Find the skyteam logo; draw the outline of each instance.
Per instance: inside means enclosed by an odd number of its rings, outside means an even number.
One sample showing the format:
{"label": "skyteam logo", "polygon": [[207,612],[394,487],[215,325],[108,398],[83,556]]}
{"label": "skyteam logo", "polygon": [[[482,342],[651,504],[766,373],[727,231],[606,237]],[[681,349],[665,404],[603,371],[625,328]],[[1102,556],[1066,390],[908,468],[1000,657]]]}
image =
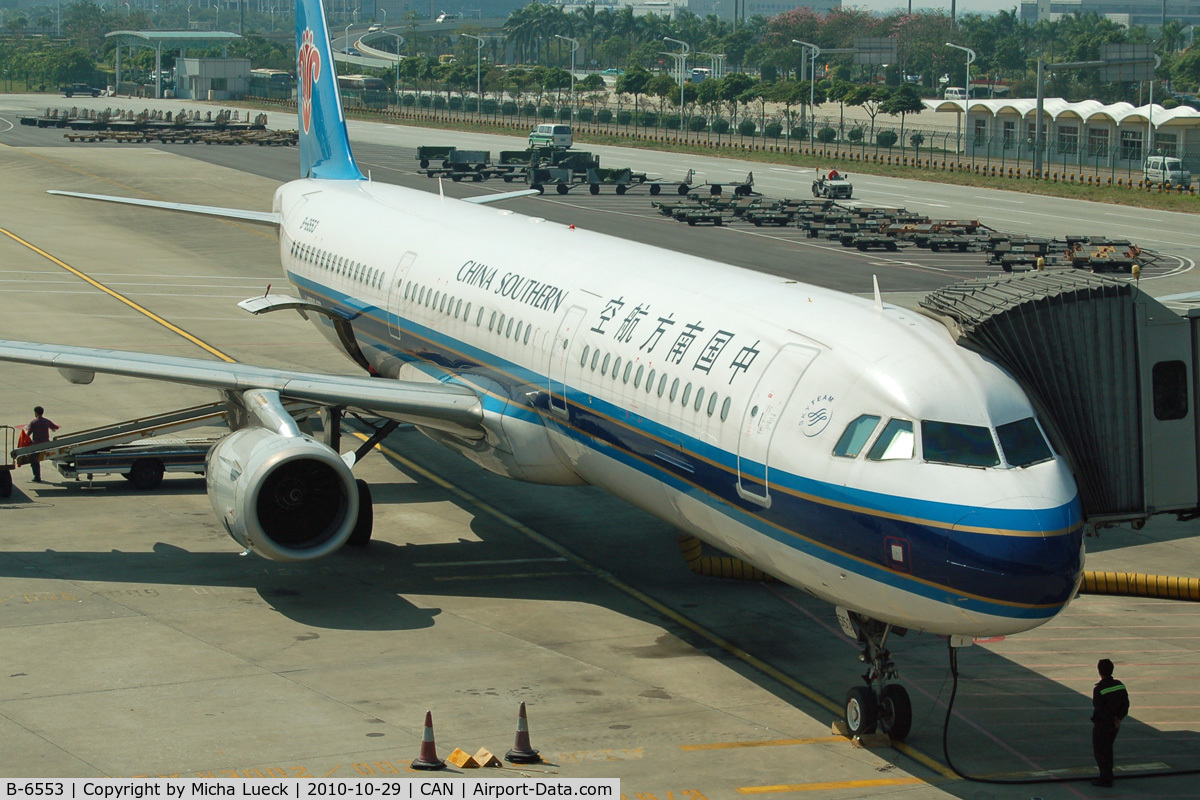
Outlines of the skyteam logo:
{"label": "skyteam logo", "polygon": [[803,432],[806,437],[816,436],[825,430],[831,418],[831,407],[834,400],[833,396],[826,394],[822,394],[809,401],[801,416],[801,424]]}
{"label": "skyteam logo", "polygon": [[300,96],[301,116],[303,129],[306,134],[310,131],[312,116],[312,102],[314,86],[319,78],[321,70],[320,52],[314,44],[314,35],[311,28],[306,28],[302,35],[302,44],[298,52],[297,69],[298,85]]}

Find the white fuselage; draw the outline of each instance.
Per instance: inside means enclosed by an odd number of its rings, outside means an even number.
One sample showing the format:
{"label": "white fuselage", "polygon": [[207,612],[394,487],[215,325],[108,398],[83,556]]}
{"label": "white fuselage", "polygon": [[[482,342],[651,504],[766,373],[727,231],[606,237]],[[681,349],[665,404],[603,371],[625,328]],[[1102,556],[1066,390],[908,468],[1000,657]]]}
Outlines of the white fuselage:
{"label": "white fuselage", "polygon": [[[514,213],[373,182],[299,180],[283,186],[276,195],[284,269],[300,294],[350,318],[358,344],[372,368],[385,377],[466,383],[483,396],[486,437],[475,441],[430,434],[494,472],[543,483],[592,483],[822,598],[885,622],[939,633],[1001,635],[1035,627],[1066,607],[1083,563],[1080,512],[1074,482],[1060,457],[1018,469],[1004,462],[983,469],[923,460],[920,422],[934,420],[990,429],[1035,415],[1019,385],[993,363],[956,345],[942,326],[920,315],[836,292]],[[874,442],[892,419],[910,423],[907,457],[840,457],[832,454],[849,423],[866,414],[880,419]],[[332,325],[316,320],[336,345]]]}

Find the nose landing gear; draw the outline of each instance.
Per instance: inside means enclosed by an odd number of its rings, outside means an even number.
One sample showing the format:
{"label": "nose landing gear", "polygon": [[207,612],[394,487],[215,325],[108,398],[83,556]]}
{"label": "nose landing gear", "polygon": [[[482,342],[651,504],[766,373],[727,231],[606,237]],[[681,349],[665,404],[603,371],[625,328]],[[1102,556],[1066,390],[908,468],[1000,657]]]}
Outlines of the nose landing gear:
{"label": "nose landing gear", "polygon": [[847,693],[844,706],[850,736],[873,733],[878,729],[894,740],[903,740],[910,731],[912,722],[912,706],[907,692],[903,686],[888,682],[897,680],[898,672],[885,645],[890,634],[904,635],[908,630],[874,620],[839,607],[837,613],[843,631],[857,639],[864,649],[858,658],[867,665],[867,670],[862,677],[865,685],[852,687]]}

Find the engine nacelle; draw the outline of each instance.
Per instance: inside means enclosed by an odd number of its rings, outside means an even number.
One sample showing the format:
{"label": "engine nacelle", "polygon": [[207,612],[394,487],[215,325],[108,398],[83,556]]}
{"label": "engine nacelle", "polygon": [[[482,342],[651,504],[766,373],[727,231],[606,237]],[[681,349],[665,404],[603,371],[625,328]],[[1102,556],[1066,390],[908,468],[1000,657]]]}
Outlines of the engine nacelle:
{"label": "engine nacelle", "polygon": [[206,470],[208,493],[213,509],[230,535],[240,544],[271,560],[304,561],[325,557],[344,545],[354,529],[359,509],[359,494],[350,469],[333,449],[307,436],[284,436],[272,430],[256,427],[239,430],[222,439],[209,453]]}

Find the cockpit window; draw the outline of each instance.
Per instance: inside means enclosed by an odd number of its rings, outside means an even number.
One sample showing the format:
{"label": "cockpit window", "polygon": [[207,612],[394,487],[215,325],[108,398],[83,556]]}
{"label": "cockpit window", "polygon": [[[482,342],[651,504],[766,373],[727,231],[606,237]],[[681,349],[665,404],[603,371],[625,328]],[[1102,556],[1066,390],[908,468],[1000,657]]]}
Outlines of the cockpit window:
{"label": "cockpit window", "polygon": [[833,450],[835,456],[853,458],[857,457],[876,428],[880,420],[880,416],[864,414],[849,423]]}
{"label": "cockpit window", "polygon": [[1030,417],[997,427],[997,432],[1006,461],[1014,467],[1025,467],[1053,459],[1053,454],[1034,418]]}
{"label": "cockpit window", "polygon": [[911,459],[914,454],[914,429],[911,421],[895,418],[890,420],[868,453],[867,459],[875,461]]}
{"label": "cockpit window", "polygon": [[990,429],[986,427],[934,421],[921,421],[922,433],[923,456],[926,461],[972,467],[992,467],[1000,465],[1000,461]]}

